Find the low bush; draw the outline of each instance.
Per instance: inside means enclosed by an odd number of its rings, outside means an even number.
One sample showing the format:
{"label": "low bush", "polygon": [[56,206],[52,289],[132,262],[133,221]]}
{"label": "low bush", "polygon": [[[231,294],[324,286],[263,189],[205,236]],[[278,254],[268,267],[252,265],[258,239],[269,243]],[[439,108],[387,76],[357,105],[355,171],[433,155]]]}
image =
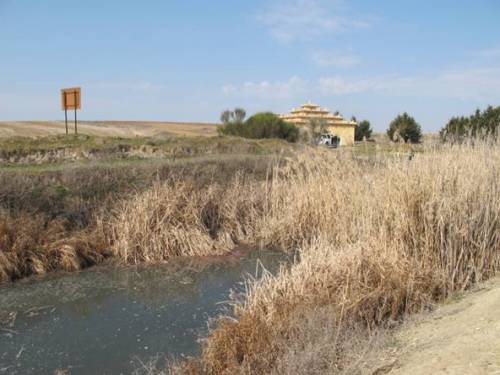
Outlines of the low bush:
{"label": "low bush", "polygon": [[222,134],[227,135],[240,136],[240,137],[256,139],[273,138],[285,139],[289,142],[296,142],[299,137],[299,129],[294,125],[286,122],[273,113],[267,112],[265,113],[259,113],[251,117],[247,120],[245,122],[241,121],[228,122],[222,125],[219,130]]}

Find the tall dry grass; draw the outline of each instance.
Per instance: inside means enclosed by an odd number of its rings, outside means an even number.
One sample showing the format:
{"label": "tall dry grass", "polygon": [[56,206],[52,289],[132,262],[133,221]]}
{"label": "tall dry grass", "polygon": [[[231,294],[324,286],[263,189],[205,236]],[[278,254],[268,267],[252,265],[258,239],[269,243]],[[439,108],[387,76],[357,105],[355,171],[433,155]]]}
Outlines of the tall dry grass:
{"label": "tall dry grass", "polygon": [[[262,180],[240,174],[223,181],[213,179],[202,185],[178,178],[156,183],[152,187],[122,198],[110,211],[104,214],[98,227],[102,237],[87,233],[86,238],[103,238],[102,244],[110,243],[114,257],[129,263],[164,261],[177,256],[223,254],[241,242],[290,250],[299,249],[297,261],[290,267],[251,285],[246,302],[235,307],[236,319],[222,319],[209,335],[200,358],[185,363],[177,370],[186,373],[226,374],[249,373],[318,373],[348,371],[353,364],[352,335],[356,335],[361,343],[374,330],[444,298],[454,291],[463,289],[494,274],[500,265],[500,144],[476,144],[429,149],[410,160],[396,156],[379,156],[365,161],[347,151],[333,152],[327,150],[301,154],[272,168],[268,179]],[[59,259],[65,259],[64,268],[77,267],[93,247],[77,242],[67,257],[47,255],[64,253],[65,245],[56,228],[53,235],[47,222],[40,222],[32,229],[26,224],[26,244],[8,222],[0,224],[0,248],[12,249],[0,253],[3,274],[41,273],[61,266]]]}
{"label": "tall dry grass", "polygon": [[92,265],[98,264],[111,255],[106,237],[102,229],[103,225],[97,225],[92,229],[77,231],[67,231],[65,219],[48,220],[42,215],[25,214],[13,215],[5,211],[0,211],[0,284],[29,276],[39,276],[56,271],[76,271]]}
{"label": "tall dry grass", "polygon": [[336,373],[353,370],[352,332],[367,338],[370,332],[400,319],[409,313],[422,310],[452,293],[492,276],[500,267],[500,150],[498,145],[442,147],[416,156],[413,160],[384,158],[377,160],[370,166],[354,160],[347,154],[318,153],[312,156],[304,156],[276,171],[272,180],[262,186],[264,202],[258,206],[262,209],[252,220],[256,241],[285,248],[300,247],[300,259],[290,268],[253,284],[243,305],[235,306],[236,319],[222,319],[209,335],[200,359],[186,362],[175,371],[184,373],[227,374],[247,373],[256,374]]}
{"label": "tall dry grass", "polygon": [[[133,207],[143,201],[163,201],[155,213],[175,202],[178,212],[170,212],[164,222],[158,222],[158,228],[153,229],[153,222],[148,222],[140,235],[149,236],[150,241],[144,238],[135,245],[134,251],[140,247],[147,249],[141,258],[138,253],[131,257],[126,256],[130,242],[124,236],[120,237],[120,244],[126,243],[120,251],[120,256],[128,262],[163,260],[168,258],[151,256],[155,251],[153,240],[158,232],[171,243],[170,249],[181,255],[195,254],[197,250],[210,252],[201,245],[195,249],[195,236],[189,235],[192,219],[181,219],[185,212],[183,204],[193,208],[202,207],[202,211],[193,213],[202,219],[202,224],[211,227],[209,236],[214,237],[220,217],[214,215],[218,209],[244,211],[241,207],[225,200],[223,195],[218,196],[217,206],[203,206],[204,196],[200,187],[207,186],[213,194],[223,192],[233,176],[237,173],[239,183],[244,184],[246,180],[264,180],[272,157],[249,157],[241,155],[230,158],[215,156],[195,161],[172,163],[167,160],[158,164],[148,164],[116,166],[110,165],[70,166],[52,171],[0,170],[0,284],[32,275],[41,275],[54,271],[72,271],[96,264],[113,255],[109,250],[110,244],[115,238],[110,222],[116,222],[115,215],[129,221],[129,216],[136,219],[124,231],[128,236],[140,220]],[[199,199],[195,201],[182,200],[182,194],[196,195]],[[223,226],[237,237],[241,237],[237,228],[230,229],[230,222]],[[171,190],[177,199],[171,200],[165,195],[165,189]],[[218,242],[229,247],[232,240],[219,238]],[[191,238],[191,253],[185,253],[186,244]],[[170,240],[176,233],[181,235],[176,241]],[[175,226],[168,229],[167,220]],[[152,188],[161,185],[163,190]],[[228,219],[233,214],[227,211]],[[132,194],[129,204],[125,204]]]}
{"label": "tall dry grass", "polygon": [[261,205],[263,201],[262,194],[254,188],[255,181],[245,181],[238,173],[229,184],[221,185],[215,182],[204,187],[198,187],[191,183],[180,180],[156,184],[149,190],[124,201],[118,205],[112,224],[114,250],[117,257],[129,263],[137,263],[157,261],[164,261],[177,256],[196,256],[219,255],[229,251],[239,242],[248,239],[253,239],[255,235],[255,219],[262,210]]}

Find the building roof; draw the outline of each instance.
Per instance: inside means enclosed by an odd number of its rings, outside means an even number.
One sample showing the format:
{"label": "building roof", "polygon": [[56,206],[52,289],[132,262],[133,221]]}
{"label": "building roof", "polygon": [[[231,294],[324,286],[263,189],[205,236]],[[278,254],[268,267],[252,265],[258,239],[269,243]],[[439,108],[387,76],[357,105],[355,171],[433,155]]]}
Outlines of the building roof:
{"label": "building roof", "polygon": [[299,125],[305,125],[312,119],[317,119],[325,121],[329,126],[355,126],[358,124],[354,121],[345,120],[340,114],[332,114],[329,110],[325,108],[321,108],[318,104],[308,103],[303,105],[299,108],[295,108],[291,110],[289,114],[279,116],[286,121]]}

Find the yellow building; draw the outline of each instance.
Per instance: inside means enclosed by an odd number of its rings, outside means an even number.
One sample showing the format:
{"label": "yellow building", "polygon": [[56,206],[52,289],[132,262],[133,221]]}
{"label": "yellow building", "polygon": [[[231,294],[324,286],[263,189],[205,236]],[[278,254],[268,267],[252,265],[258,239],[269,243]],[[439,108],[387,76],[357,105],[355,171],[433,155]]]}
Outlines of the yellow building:
{"label": "yellow building", "polygon": [[309,103],[303,105],[299,108],[294,109],[288,114],[279,116],[284,120],[300,127],[307,127],[311,120],[314,119],[321,121],[326,131],[330,134],[339,138],[340,140],[340,145],[344,146],[353,145],[354,141],[355,130],[357,125],[356,121],[350,121],[346,120],[339,114],[332,114],[328,109],[322,108],[315,104]]}

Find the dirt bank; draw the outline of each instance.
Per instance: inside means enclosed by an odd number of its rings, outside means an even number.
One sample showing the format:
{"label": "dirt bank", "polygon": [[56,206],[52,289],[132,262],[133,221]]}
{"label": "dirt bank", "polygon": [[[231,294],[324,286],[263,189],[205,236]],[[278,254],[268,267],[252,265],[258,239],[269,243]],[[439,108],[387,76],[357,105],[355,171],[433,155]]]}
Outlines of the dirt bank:
{"label": "dirt bank", "polygon": [[475,290],[464,295],[458,295],[445,304],[441,305],[431,314],[424,314],[415,318],[389,340],[392,344],[381,357],[385,359],[385,365],[378,365],[376,370],[368,371],[367,373],[383,374],[387,373],[396,375],[409,374],[413,375],[442,374],[480,374],[496,375],[500,373],[500,277],[480,286]]}

